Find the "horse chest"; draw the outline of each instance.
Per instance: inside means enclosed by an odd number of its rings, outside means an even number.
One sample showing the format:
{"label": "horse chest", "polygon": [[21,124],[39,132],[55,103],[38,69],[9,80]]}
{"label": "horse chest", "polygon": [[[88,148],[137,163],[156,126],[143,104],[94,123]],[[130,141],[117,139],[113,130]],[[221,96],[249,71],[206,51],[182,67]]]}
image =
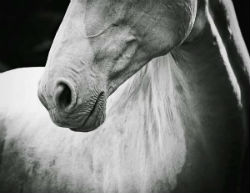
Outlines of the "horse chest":
{"label": "horse chest", "polygon": [[[163,188],[167,192],[176,186],[176,175],[180,172],[185,160],[185,146],[183,136],[169,136],[156,142],[157,136],[151,137],[150,133],[146,133],[143,129],[133,135],[114,131],[110,132],[115,127],[121,127],[125,122],[115,116],[114,119],[106,122],[99,132],[85,136],[76,135],[68,132],[58,130],[62,128],[55,128],[51,125],[42,127],[43,131],[36,131],[33,135],[31,129],[36,128],[34,126],[23,128],[23,133],[19,135],[6,137],[4,158],[2,167],[8,169],[3,173],[8,174],[12,173],[11,177],[4,180],[5,184],[9,186],[14,181],[18,181],[21,188],[26,191],[38,192],[52,190],[55,192],[67,191],[68,192],[129,192],[133,191],[140,192],[148,192],[153,189]],[[126,123],[120,130],[129,129],[129,124],[133,125],[130,132],[134,129],[135,123]]]}
{"label": "horse chest", "polygon": [[[15,192],[76,192],[86,193],[107,192],[118,192],[122,193],[133,192],[170,192],[176,185],[177,176],[181,171],[185,161],[186,150],[184,132],[175,105],[170,98],[157,99],[153,92],[155,85],[149,82],[138,85],[139,90],[128,102],[126,97],[121,101],[122,95],[127,91],[133,81],[127,83],[111,97],[106,121],[98,130],[90,133],[76,133],[69,130],[57,127],[51,122],[47,113],[40,105],[35,95],[36,85],[31,90],[31,95],[16,108],[13,103],[4,124],[6,130],[4,146],[2,157],[1,184],[5,184],[0,191]],[[160,95],[166,95],[167,89]],[[30,107],[23,110],[29,103]],[[145,96],[145,91],[150,94]]]}

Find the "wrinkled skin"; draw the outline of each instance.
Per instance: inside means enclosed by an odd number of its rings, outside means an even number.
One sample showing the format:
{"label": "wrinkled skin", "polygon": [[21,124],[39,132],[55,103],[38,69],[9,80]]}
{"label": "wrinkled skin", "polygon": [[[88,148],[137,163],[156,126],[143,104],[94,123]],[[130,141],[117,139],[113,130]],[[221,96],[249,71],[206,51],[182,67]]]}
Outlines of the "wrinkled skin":
{"label": "wrinkled skin", "polygon": [[38,94],[41,101],[48,110],[54,123],[62,127],[68,127],[76,131],[90,131],[96,128],[104,122],[105,118],[105,113],[106,99],[110,95],[124,82],[153,58],[167,53],[184,41],[189,34],[195,19],[197,3],[197,0],[155,0],[145,1],[132,0],[128,1],[114,0],[72,0],[54,41],[49,55],[44,74],[40,82]]}

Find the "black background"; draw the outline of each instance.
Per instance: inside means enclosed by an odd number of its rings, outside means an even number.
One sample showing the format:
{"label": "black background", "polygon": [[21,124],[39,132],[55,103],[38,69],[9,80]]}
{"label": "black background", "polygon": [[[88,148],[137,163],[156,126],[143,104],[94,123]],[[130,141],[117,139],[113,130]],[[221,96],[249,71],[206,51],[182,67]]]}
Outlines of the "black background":
{"label": "black background", "polygon": [[[35,66],[43,66],[45,65],[48,52],[55,34],[66,10],[69,0],[42,0],[38,1],[34,0],[4,0],[0,6],[0,71],[3,71],[3,65],[10,69],[18,67]],[[244,38],[249,49],[250,44],[249,39],[250,33],[249,29],[250,21],[250,0],[234,0],[235,7]]]}

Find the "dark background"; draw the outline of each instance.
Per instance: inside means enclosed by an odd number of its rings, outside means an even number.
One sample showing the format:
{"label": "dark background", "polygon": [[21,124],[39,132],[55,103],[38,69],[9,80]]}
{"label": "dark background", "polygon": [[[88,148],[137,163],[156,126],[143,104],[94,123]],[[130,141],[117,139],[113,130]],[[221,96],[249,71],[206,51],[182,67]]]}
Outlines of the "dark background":
{"label": "dark background", "polygon": [[27,66],[45,66],[47,55],[53,39],[56,32],[64,15],[70,0],[5,0],[0,5],[0,72],[1,70],[1,64],[8,68],[13,68]]}
{"label": "dark background", "polygon": [[[43,66],[45,65],[48,52],[55,34],[66,10],[69,0],[42,0],[38,1],[34,0],[4,0],[0,6],[0,71],[25,66]],[[244,38],[249,50],[250,43],[249,39],[250,35],[249,27],[250,23],[250,0],[234,0],[235,7]]]}

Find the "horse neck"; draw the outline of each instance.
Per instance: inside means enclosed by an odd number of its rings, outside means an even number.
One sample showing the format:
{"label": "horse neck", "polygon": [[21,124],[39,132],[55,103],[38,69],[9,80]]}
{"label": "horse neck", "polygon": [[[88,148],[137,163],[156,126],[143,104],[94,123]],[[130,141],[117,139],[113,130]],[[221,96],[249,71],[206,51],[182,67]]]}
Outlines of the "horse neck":
{"label": "horse neck", "polygon": [[[210,0],[210,8],[212,13],[212,17],[214,22],[223,41],[225,47],[228,53],[229,60],[231,61],[232,67],[242,88],[247,88],[250,84],[250,61],[248,52],[240,30],[236,15],[232,1],[225,0],[219,1],[214,0]],[[247,89],[242,89],[243,93]],[[248,92],[248,96],[250,96],[249,94]]]}
{"label": "horse neck", "polygon": [[245,113],[245,123],[248,128],[250,124],[248,117],[250,116],[250,99],[249,101],[250,95],[250,60],[248,52],[240,30],[236,15],[232,1],[222,0],[223,1],[210,0],[210,8],[213,13],[212,16],[219,33],[221,37],[228,55],[229,60],[238,82],[241,90],[241,97],[243,106]]}
{"label": "horse neck", "polygon": [[[122,98],[124,95],[131,96],[121,102],[119,96],[119,102],[114,102],[114,104],[124,105],[128,102],[145,103],[149,97],[148,103],[151,110],[158,106],[153,104],[151,100],[153,95],[159,104],[163,105],[162,99],[167,98],[171,98],[171,104],[182,104],[182,109],[192,109],[194,105],[202,110],[193,109],[197,116],[204,110],[204,104],[208,105],[215,108],[221,106],[221,115],[225,115],[233,110],[235,114],[244,116],[242,111],[246,111],[248,105],[247,100],[250,96],[249,86],[250,84],[249,78],[250,72],[249,64],[250,62],[248,53],[241,35],[233,7],[232,2],[218,1],[211,0],[207,1],[201,0],[199,4],[198,12],[193,31],[187,41],[167,55],[157,58],[145,67],[122,86],[124,91],[115,93],[123,93]],[[182,110],[178,116],[186,119],[187,115]],[[134,99],[141,97],[139,101]],[[217,10],[220,6],[220,11]]]}
{"label": "horse neck", "polygon": [[[224,13],[220,15],[216,12],[216,1],[210,0],[200,5],[193,31],[191,33],[190,37],[186,41],[172,52],[179,67],[184,74],[185,78],[189,80],[189,86],[196,89],[193,93],[198,91],[202,94],[195,93],[193,97],[205,98],[209,97],[215,99],[211,101],[210,105],[215,105],[214,100],[219,99],[224,100],[226,95],[229,96],[227,102],[228,106],[240,106],[243,108],[247,100],[244,100],[249,96],[248,86],[249,88],[249,77],[250,73],[249,69],[249,57],[236,20],[234,11],[232,12],[233,7],[230,7],[230,11],[231,15],[227,14],[229,9],[228,6],[222,10],[219,11]],[[220,3],[220,6],[224,6],[224,3]],[[229,22],[234,24],[233,26],[228,24]],[[228,23],[222,23],[226,21]],[[237,50],[240,46],[241,48]]]}
{"label": "horse neck", "polygon": [[136,141],[142,139],[151,140],[152,146],[157,146],[164,151],[168,136],[169,137],[182,137],[183,133],[183,126],[180,118],[180,113],[185,110],[185,102],[189,96],[184,77],[176,64],[171,54],[169,54],[155,59],[150,62],[121,86],[108,100],[107,118],[107,122],[112,121],[113,123],[112,117],[120,119],[120,127],[116,127],[113,129],[132,138],[134,136]]}
{"label": "horse neck", "polygon": [[[142,174],[141,179],[148,174],[155,173],[146,169],[150,164],[152,171],[162,165],[163,171],[173,176],[177,174],[185,161],[186,149],[192,151],[190,144],[187,140],[191,136],[196,139],[209,155],[208,159],[216,159],[215,163],[225,161],[223,157],[226,154],[220,154],[216,145],[219,145],[227,154],[228,144],[234,141],[235,146],[240,147],[242,139],[244,125],[242,108],[244,105],[242,98],[242,89],[238,77],[241,72],[232,66],[238,64],[228,56],[234,51],[228,47],[224,43],[226,36],[220,33],[224,30],[219,29],[213,19],[214,15],[208,4],[204,4],[204,8],[198,13],[194,29],[187,41],[167,55],[157,58],[153,60],[121,86],[108,100],[107,119],[102,128],[97,131],[96,137],[97,141],[107,139],[112,146],[112,152],[116,151],[120,156],[115,159],[124,159],[113,163],[122,163],[127,166],[133,164],[134,166],[132,170],[139,170]],[[227,138],[217,138],[228,132],[228,128],[230,131]],[[178,164],[174,164],[173,157],[176,158]],[[213,138],[213,143],[210,142],[209,137]],[[117,142],[112,143],[113,139]]]}
{"label": "horse neck", "polygon": [[[250,86],[250,60],[248,52],[240,30],[233,4],[231,0],[223,0],[219,1],[215,0],[199,0],[198,3],[198,11],[195,28],[197,29],[192,31],[197,31],[201,32],[203,28],[204,23],[208,24],[211,28],[210,32],[215,40],[209,40],[218,45],[220,53],[224,62],[229,64],[237,80],[240,89],[241,95],[241,100],[245,108],[245,110],[250,109],[250,103],[248,99],[250,98],[250,90],[248,89]],[[195,34],[197,37],[202,36],[202,34],[200,35]]]}
{"label": "horse neck", "polygon": [[[167,189],[174,187],[176,180],[176,175],[180,172],[185,160],[185,144],[184,131],[180,113],[184,111],[189,111],[185,107],[185,101],[188,96],[188,91],[186,91],[185,81],[173,58],[170,54],[165,56],[154,59],[128,80],[114,93],[109,97],[107,107],[107,118],[103,125],[91,135],[91,139],[89,144],[84,147],[90,148],[92,160],[97,164],[92,167],[97,168],[112,167],[108,170],[103,172],[107,178],[115,178],[120,180],[120,185],[127,189],[126,183],[130,183],[131,189],[133,184],[143,192],[154,184],[164,176],[168,185]],[[183,95],[175,91],[177,88]]]}
{"label": "horse neck", "polygon": [[[247,143],[247,130],[246,100],[249,95],[249,91],[245,91],[249,88],[248,78],[250,73],[247,67],[249,63],[249,58],[241,36],[239,32],[238,26],[227,26],[223,21],[227,21],[231,21],[235,14],[229,16],[222,10],[225,14],[219,19],[216,11],[214,11],[214,4],[206,4],[211,1],[205,3],[203,9],[199,10],[194,28],[186,42],[171,52],[172,53],[178,67],[187,81],[186,85],[190,93],[190,101],[192,112],[195,116],[197,121],[196,127],[185,127],[185,131],[186,135],[191,136],[197,141],[201,148],[207,152],[207,156],[203,163],[209,162],[215,165],[230,162],[239,163],[243,155],[244,147]],[[192,141],[186,137],[187,148],[189,151],[188,159],[191,161],[197,159],[194,155]],[[232,143],[238,151],[233,152],[230,147]],[[225,158],[228,155],[234,155],[232,161]],[[239,168],[229,168],[236,173]],[[244,45],[241,49],[237,49],[240,45]],[[241,43],[235,41],[240,39]],[[209,170],[213,171],[212,166]],[[219,21],[223,22],[221,26]],[[227,134],[226,138],[222,137]],[[224,167],[217,167],[221,169]],[[184,121],[184,125],[187,125]]]}

